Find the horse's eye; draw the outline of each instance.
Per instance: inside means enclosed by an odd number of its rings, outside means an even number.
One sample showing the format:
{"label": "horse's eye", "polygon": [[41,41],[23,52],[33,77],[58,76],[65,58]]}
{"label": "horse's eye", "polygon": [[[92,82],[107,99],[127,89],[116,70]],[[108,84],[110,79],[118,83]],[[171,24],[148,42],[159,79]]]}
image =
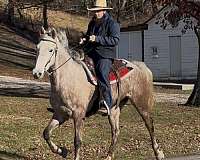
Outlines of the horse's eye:
{"label": "horse's eye", "polygon": [[52,49],[50,50],[49,51],[49,52],[53,52],[53,49]]}

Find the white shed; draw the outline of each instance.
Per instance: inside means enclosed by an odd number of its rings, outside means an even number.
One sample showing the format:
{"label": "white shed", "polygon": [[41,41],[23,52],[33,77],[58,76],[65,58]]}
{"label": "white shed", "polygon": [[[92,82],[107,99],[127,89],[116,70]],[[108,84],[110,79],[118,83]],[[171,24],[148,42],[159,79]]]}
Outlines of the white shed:
{"label": "white shed", "polygon": [[[156,24],[156,18],[154,17],[149,20],[141,27],[129,27],[121,29],[121,38],[119,46],[119,51],[118,56],[121,58],[125,58],[131,60],[139,60],[144,61],[146,65],[150,68],[154,76],[154,80],[175,80],[194,79],[196,78],[198,61],[198,43],[197,38],[193,30],[188,30],[186,34],[182,34],[181,31],[184,26],[184,24],[180,22],[177,28],[171,28],[170,26],[165,30],[160,27],[160,25]],[[167,7],[158,14],[161,14],[171,7]]]}
{"label": "white shed", "polygon": [[144,30],[147,29],[147,25],[139,25],[135,26],[130,26],[126,28],[121,28],[120,38],[120,42],[118,52],[118,57],[123,58],[124,58],[131,61],[131,60],[144,61]]}

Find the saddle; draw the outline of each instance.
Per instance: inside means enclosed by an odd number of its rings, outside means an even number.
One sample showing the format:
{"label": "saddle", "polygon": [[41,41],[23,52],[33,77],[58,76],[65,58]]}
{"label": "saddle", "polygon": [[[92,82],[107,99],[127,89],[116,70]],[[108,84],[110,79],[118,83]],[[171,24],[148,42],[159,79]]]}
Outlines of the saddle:
{"label": "saddle", "polygon": [[[133,68],[133,67],[132,63],[124,59],[114,59],[113,62],[109,76],[110,84],[114,84],[117,83],[118,93],[118,97],[116,102],[116,106],[119,106],[121,96],[120,91],[121,86],[120,85],[122,79],[126,78],[126,76]],[[95,71],[94,63],[93,60],[86,55],[84,56],[84,60],[80,60],[79,62],[83,67],[85,71],[88,78],[88,81],[92,84],[96,86],[97,86],[97,79]],[[92,108],[88,109],[86,116],[88,117],[94,113],[96,113],[99,108],[100,107],[95,107],[97,108]],[[96,99],[94,103],[98,105],[94,105],[94,106],[98,106],[99,102],[102,98],[101,92],[98,98]]]}
{"label": "saddle", "polygon": [[[133,69],[130,64],[129,66],[128,64],[131,63],[123,59],[114,59],[113,62],[109,76],[110,84],[113,84],[119,82],[119,79],[122,79],[127,73]],[[92,83],[92,84],[97,85],[97,79],[94,66],[94,62],[93,61],[90,57],[86,56],[85,57],[82,64],[84,63],[84,65],[83,66],[86,71],[88,78]]]}

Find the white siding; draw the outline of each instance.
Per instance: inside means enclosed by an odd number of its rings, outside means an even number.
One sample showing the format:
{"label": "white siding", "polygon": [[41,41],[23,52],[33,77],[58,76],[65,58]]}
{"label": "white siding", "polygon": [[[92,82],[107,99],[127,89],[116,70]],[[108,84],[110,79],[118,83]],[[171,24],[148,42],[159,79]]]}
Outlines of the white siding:
{"label": "white siding", "polygon": [[[151,23],[153,24],[148,24],[148,30],[145,30],[144,33],[144,61],[151,70],[153,73],[154,77],[165,77],[169,75],[170,74],[169,67],[170,69],[169,62],[169,49],[168,32],[159,27],[158,25],[154,24],[155,22]],[[158,55],[153,55],[152,51],[152,47],[157,47],[157,51]]]}
{"label": "white siding", "polygon": [[[193,77],[193,79],[196,75],[197,69],[198,50],[198,46],[197,39],[194,33],[194,31],[189,31],[185,34],[180,33],[182,28],[183,28],[183,24],[181,22],[177,28],[169,28],[165,30],[162,29],[159,25],[155,24],[155,19],[152,19],[148,24],[148,30],[144,30],[144,61],[149,67],[152,71],[155,78],[155,79],[166,78],[170,78],[170,64],[169,43],[169,36],[181,36],[181,66],[182,70],[181,73],[182,77],[176,77],[180,79],[185,79]],[[157,47],[158,53],[158,55],[153,55],[151,47]]]}

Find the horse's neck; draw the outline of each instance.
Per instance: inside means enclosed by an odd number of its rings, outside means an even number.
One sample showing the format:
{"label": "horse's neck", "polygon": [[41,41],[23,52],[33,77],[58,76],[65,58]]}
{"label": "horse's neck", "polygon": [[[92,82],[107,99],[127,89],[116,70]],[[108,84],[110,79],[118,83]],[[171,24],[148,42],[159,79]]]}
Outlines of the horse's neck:
{"label": "horse's neck", "polygon": [[51,78],[51,83],[53,83],[54,87],[59,88],[59,89],[65,87],[66,87],[67,90],[73,83],[75,79],[80,78],[80,76],[79,76],[82,71],[80,70],[83,70],[81,66],[74,61],[69,54],[68,51],[63,48],[64,47],[60,48],[58,46],[58,52],[56,58],[55,64],[53,68],[54,68],[53,76]]}
{"label": "horse's neck", "polygon": [[59,71],[59,70],[63,70],[61,69],[71,66],[69,65],[74,65],[70,63],[72,63],[71,57],[66,49],[65,50],[63,46],[60,47],[58,47],[57,55],[56,57],[55,64],[54,68]]}

